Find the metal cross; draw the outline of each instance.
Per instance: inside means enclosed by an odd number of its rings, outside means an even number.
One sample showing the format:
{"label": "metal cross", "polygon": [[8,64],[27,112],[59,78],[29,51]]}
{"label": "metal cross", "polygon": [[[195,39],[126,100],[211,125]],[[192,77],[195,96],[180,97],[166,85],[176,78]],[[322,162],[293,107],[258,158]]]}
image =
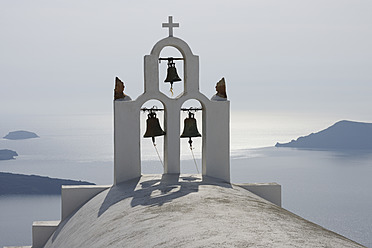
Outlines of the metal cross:
{"label": "metal cross", "polygon": [[179,27],[179,23],[173,23],[173,18],[174,17],[170,16],[168,18],[168,23],[162,23],[162,27],[165,28],[169,28],[169,37],[173,37],[173,28],[175,27]]}

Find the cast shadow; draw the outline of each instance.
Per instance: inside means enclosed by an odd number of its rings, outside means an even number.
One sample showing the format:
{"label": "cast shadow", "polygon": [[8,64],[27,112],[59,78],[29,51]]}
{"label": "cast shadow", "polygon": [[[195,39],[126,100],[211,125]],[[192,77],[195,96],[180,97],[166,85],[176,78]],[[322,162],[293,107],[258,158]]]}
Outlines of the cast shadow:
{"label": "cast shadow", "polygon": [[215,178],[207,177],[200,178],[191,176],[185,177],[180,177],[179,174],[163,174],[161,179],[155,179],[139,182],[140,178],[126,182],[111,188],[106,196],[104,201],[99,210],[98,217],[99,217],[113,205],[127,198],[132,198],[130,205],[131,207],[140,206],[161,206],[166,203],[173,201],[175,199],[185,196],[189,194],[198,192],[201,185],[215,185],[219,187],[232,188],[231,184]]}

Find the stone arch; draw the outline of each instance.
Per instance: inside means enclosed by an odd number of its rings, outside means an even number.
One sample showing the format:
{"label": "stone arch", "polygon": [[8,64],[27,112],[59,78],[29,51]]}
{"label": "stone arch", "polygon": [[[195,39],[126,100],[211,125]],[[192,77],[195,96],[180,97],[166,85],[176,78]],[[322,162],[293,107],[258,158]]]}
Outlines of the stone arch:
{"label": "stone arch", "polygon": [[166,37],[166,38],[159,40],[153,47],[150,53],[152,55],[159,57],[160,53],[163,48],[167,46],[171,46],[175,48],[180,51],[184,58],[190,56],[194,56],[191,50],[191,49],[186,42],[181,39],[174,37]]}
{"label": "stone arch", "polygon": [[155,44],[150,54],[145,56],[144,60],[146,70],[145,71],[145,83],[144,87],[146,92],[159,92],[159,67],[158,60],[161,52],[164,48],[169,46],[175,48],[182,54],[184,61],[184,78],[183,82],[184,86],[184,94],[191,92],[199,92],[199,57],[193,54],[190,48],[187,43],[180,39],[175,37],[168,37],[161,40]]}
{"label": "stone arch", "polygon": [[[163,59],[159,61],[158,65],[159,67],[159,91],[164,93],[168,98],[174,99],[184,94],[184,87],[185,77],[184,68],[185,62],[184,57],[180,50],[172,46],[166,46],[161,49],[159,57]],[[168,75],[168,60],[165,60],[170,57],[174,58],[173,62],[175,65],[176,71],[181,80],[171,84],[165,81]],[[172,93],[169,91],[172,87]]]}
{"label": "stone arch", "polygon": [[138,106],[140,107],[146,103],[147,102],[152,100],[156,100],[160,102],[163,106],[166,111],[167,105],[167,96],[161,92],[160,91],[158,95],[153,95],[147,94],[145,93],[141,95],[135,100]]}
{"label": "stone arch", "polygon": [[201,101],[197,99],[193,98],[185,98],[180,105],[180,128],[181,132],[180,135],[182,134],[185,128],[185,119],[188,118],[188,111],[181,110],[185,107],[187,109],[191,107],[196,108],[201,108],[201,111],[190,111],[195,115],[196,123],[198,131],[201,135],[201,137],[192,138],[193,143],[192,144],[193,148],[191,151],[188,143],[189,139],[180,137],[180,148],[181,154],[180,169],[181,173],[189,173],[193,174],[197,173],[201,173],[202,169],[203,144],[205,136],[203,132],[203,105]]}
{"label": "stone arch", "polygon": [[[161,168],[164,174],[164,168],[163,164],[164,158],[164,149],[165,151],[164,142],[164,136],[155,137],[155,142],[156,144],[155,151],[150,138],[145,138],[143,137],[147,129],[146,125],[149,111],[144,111],[141,109],[145,108],[150,109],[154,106],[156,106],[158,110],[163,109],[165,110],[161,111],[154,111],[159,121],[160,126],[162,130],[166,132],[164,125],[167,122],[165,121],[166,109],[165,104],[161,100],[155,99],[149,99],[142,104],[139,110],[141,112],[139,117],[140,119],[140,136],[141,134],[140,143],[141,167],[142,170],[143,166],[143,161],[148,160],[153,159],[161,164]],[[159,152],[159,157],[158,159],[157,152]],[[148,157],[145,156],[148,155]]]}

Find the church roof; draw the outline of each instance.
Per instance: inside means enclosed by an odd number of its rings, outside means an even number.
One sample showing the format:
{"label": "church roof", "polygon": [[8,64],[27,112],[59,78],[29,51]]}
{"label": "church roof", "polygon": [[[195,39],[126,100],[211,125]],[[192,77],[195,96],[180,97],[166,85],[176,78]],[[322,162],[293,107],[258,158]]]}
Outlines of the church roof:
{"label": "church roof", "polygon": [[323,228],[257,196],[241,187],[207,178],[203,180],[199,176],[147,175],[138,179],[129,181],[112,187],[102,192],[93,198],[61,223],[55,232],[46,243],[45,247],[290,247],[364,247],[342,236]]}

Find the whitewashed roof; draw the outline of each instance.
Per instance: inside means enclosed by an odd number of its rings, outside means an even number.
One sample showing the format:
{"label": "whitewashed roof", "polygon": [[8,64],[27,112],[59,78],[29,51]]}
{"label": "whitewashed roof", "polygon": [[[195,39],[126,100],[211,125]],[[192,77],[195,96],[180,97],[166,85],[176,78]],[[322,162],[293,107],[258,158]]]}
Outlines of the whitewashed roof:
{"label": "whitewashed roof", "polygon": [[92,199],[67,219],[63,221],[44,247],[216,247],[364,247],[342,236],[321,227],[267,201],[240,187],[229,184],[208,179],[203,181],[195,176],[182,177],[153,175],[147,175],[138,180],[127,182],[104,191]]}

